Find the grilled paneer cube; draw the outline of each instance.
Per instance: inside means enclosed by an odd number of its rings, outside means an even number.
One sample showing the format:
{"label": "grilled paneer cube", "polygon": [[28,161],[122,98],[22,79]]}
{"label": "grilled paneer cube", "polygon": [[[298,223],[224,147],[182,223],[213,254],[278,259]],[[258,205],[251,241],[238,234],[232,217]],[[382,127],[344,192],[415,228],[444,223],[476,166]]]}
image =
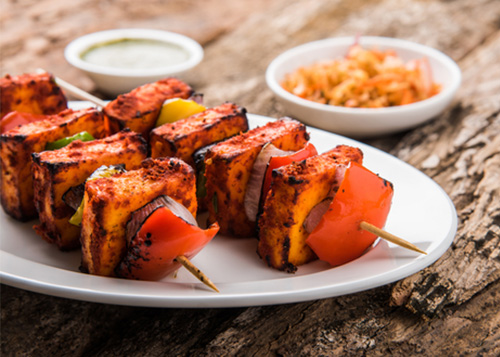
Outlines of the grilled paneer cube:
{"label": "grilled paneer cube", "polygon": [[213,203],[208,205],[209,216],[208,223],[219,222],[221,233],[235,236],[246,237],[255,235],[256,230],[255,223],[250,221],[245,214],[244,201],[247,186],[254,163],[263,146],[267,143],[271,143],[280,149],[295,151],[304,147],[308,140],[309,136],[304,125],[288,118],[283,118],[229,139],[215,145],[207,151],[205,160],[207,200]]}
{"label": "grilled paneer cube", "polygon": [[167,78],[151,83],[136,88],[130,92],[119,96],[108,104],[103,110],[106,120],[106,124],[110,132],[116,132],[125,128],[129,128],[134,131],[140,133],[147,139],[151,130],[155,124],[162,106],[165,100],[175,98],[179,98],[188,99],[193,93],[192,88],[185,83],[175,78]]}
{"label": "grilled paneer cube", "polygon": [[345,165],[352,161],[362,164],[363,155],[359,149],[347,146],[339,146],[323,154],[273,170],[271,189],[266,198],[262,214],[258,222],[259,232],[258,254],[271,267],[289,272],[296,272],[296,267],[316,259],[315,253],[304,243],[308,235],[304,226],[304,222],[311,211],[315,206],[327,198],[336,182],[336,172],[338,165]]}
{"label": "grilled paneer cube", "polygon": [[80,227],[70,224],[69,220],[76,211],[64,202],[64,196],[69,190],[82,184],[99,166],[123,164],[127,170],[139,168],[142,162],[147,156],[147,144],[140,134],[126,130],[106,138],[87,142],[75,141],[61,149],[33,154],[33,166],[34,202],[39,214],[40,224],[35,227],[36,232],[49,242],[55,244],[62,250],[67,250],[78,248],[80,244],[79,238]]}
{"label": "grilled paneer cube", "polygon": [[106,137],[102,114],[94,108],[75,111],[68,109],[56,115],[50,116],[46,119],[17,127],[0,135],[0,164],[1,168],[0,181],[1,202],[5,211],[14,218],[24,221],[35,218],[37,214],[33,200],[33,185],[31,169],[32,165],[31,153],[44,151],[48,143],[86,131],[96,138]]}
{"label": "grilled paneer cube", "polygon": [[171,123],[165,124],[156,128],[151,131],[150,136],[151,155],[153,158],[158,157],[178,157],[187,163],[194,167],[193,153],[200,148],[225,139],[248,130],[248,122],[245,109],[231,103],[226,103],[219,106],[215,107],[181,120]]}
{"label": "grilled paneer cube", "polygon": [[126,239],[126,226],[131,217],[133,212],[150,202],[159,196],[166,195],[185,206],[195,217],[197,208],[195,181],[194,169],[178,158],[161,158],[155,159],[147,158],[140,169],[104,178],[88,181],[85,186],[84,205],[81,236],[82,252],[82,270],[95,275],[112,276],[115,268],[125,255],[127,246]]}
{"label": "grilled paneer cube", "polygon": [[8,113],[15,110],[21,112],[36,114],[56,114],[67,108],[67,101],[62,91],[57,85],[52,75],[48,73],[39,73],[35,74],[25,74],[14,76],[7,75],[0,79],[0,109],[1,113],[0,118],[4,116]]}

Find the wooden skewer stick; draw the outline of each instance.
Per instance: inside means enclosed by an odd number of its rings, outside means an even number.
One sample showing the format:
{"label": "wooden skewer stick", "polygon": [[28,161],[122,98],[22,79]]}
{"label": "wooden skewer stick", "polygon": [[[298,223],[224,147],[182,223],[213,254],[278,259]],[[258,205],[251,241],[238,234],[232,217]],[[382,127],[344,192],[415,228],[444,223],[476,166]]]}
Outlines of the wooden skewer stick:
{"label": "wooden skewer stick", "polygon": [[[83,100],[89,101],[101,108],[105,107],[107,103],[101,99],[94,96],[87,92],[86,92],[79,88],[65,81],[60,78],[54,76],[57,85],[76,97]],[[37,72],[40,73],[45,73],[46,71],[42,69],[38,69]]]}
{"label": "wooden skewer stick", "polygon": [[177,257],[176,256],[175,260],[180,263],[191,273],[198,279],[203,283],[209,287],[217,292],[221,292],[218,289],[211,280],[192,263],[184,256],[181,255]]}
{"label": "wooden skewer stick", "polygon": [[363,220],[360,224],[360,228],[364,230],[368,231],[388,241],[400,246],[426,255],[427,253],[417,247],[411,243],[388,232],[381,229]]}
{"label": "wooden skewer stick", "polygon": [[80,99],[86,100],[91,102],[100,107],[103,108],[105,107],[107,103],[99,98],[98,98],[67,82],[55,76],[55,80],[58,85],[62,88],[76,97]]}

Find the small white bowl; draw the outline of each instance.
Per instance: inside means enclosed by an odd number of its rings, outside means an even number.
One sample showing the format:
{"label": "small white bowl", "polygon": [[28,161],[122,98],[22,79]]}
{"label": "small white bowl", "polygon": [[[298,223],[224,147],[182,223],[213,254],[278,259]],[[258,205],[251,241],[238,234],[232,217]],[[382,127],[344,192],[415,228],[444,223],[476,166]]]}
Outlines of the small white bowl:
{"label": "small white bowl", "polygon": [[[93,33],[80,37],[69,43],[64,52],[66,60],[72,65],[85,72],[95,83],[99,89],[112,96],[128,92],[137,87],[170,76],[176,76],[198,65],[203,58],[203,49],[197,42],[190,38],[179,34],[165,31],[148,29],[116,29]],[[88,50],[97,46],[126,39],[137,40],[151,40],[164,42],[182,48],[187,54],[187,59],[181,63],[152,68],[121,68],[113,66],[93,64],[82,59],[82,55]]]}
{"label": "small white bowl", "polygon": [[288,115],[296,118],[309,125],[347,136],[360,137],[369,137],[397,132],[415,127],[435,117],[445,109],[453,98],[461,82],[461,72],[456,63],[447,56],[435,49],[411,42],[397,39],[381,37],[367,37],[359,37],[359,44],[367,49],[376,48],[380,50],[393,49],[404,62],[425,57],[429,60],[434,81],[442,86],[440,93],[428,99],[419,102],[406,105],[383,108],[349,108],[322,104],[307,100],[294,95],[282,88],[280,84],[286,75],[300,67],[310,65],[320,61],[342,58],[347,53],[348,49],[355,41],[355,37],[332,38],[308,43],[291,49],[281,54],[271,62],[266,71],[266,81],[269,87],[283,104]]}

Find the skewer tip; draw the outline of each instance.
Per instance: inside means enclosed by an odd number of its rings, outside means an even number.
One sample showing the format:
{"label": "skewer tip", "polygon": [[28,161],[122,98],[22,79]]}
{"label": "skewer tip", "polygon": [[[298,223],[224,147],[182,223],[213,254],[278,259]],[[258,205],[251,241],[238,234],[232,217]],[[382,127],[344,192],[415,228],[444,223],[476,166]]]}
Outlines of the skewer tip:
{"label": "skewer tip", "polygon": [[174,259],[181,264],[191,273],[199,280],[204,284],[212,289],[217,292],[220,292],[213,282],[199,269],[191,262],[184,256],[180,255]]}
{"label": "skewer tip", "polygon": [[[55,79],[56,84],[64,90],[73,95],[79,99],[89,101],[94,104],[98,107],[104,108],[107,104],[105,101],[69,83],[58,77],[54,76],[54,81]],[[39,67],[36,71],[38,73],[46,73],[47,71]]]}
{"label": "skewer tip", "polygon": [[363,220],[360,224],[360,228],[369,232],[373,233],[381,238],[393,243],[402,247],[422,254],[427,255],[427,253],[409,242],[388,232],[377,227]]}

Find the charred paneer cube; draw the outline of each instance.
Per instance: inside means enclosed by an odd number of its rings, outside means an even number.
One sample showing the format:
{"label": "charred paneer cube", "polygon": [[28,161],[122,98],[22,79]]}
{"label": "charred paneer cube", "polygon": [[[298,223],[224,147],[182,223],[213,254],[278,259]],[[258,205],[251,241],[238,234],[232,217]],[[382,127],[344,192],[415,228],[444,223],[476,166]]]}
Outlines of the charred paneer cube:
{"label": "charred paneer cube", "polygon": [[77,111],[68,109],[56,115],[49,116],[45,119],[14,128],[0,135],[0,165],[1,169],[0,180],[0,188],[1,202],[4,209],[9,215],[18,220],[25,221],[36,218],[37,214],[33,200],[34,196],[32,175],[31,171],[32,163],[32,153],[44,151],[48,143],[86,131],[95,138],[104,138],[107,134],[104,125],[102,113],[95,109],[91,108]]}
{"label": "charred paneer cube", "polygon": [[155,159],[147,158],[140,169],[118,174],[108,178],[102,178],[86,182],[85,188],[81,236],[82,252],[82,270],[91,274],[106,276],[113,276],[115,268],[123,258],[127,250],[126,235],[127,224],[134,212],[161,195],[166,195],[183,205],[196,217],[197,207],[194,169],[190,166],[177,158],[159,158]]}
{"label": "charred paneer cube", "polygon": [[140,133],[147,139],[155,124],[162,106],[165,100],[175,98],[187,99],[195,92],[189,85],[178,79],[174,78],[166,78],[156,82],[147,84],[136,88],[130,92],[119,96],[108,104],[103,110],[105,117],[108,130],[113,133],[121,130],[125,128],[129,128],[134,131]]}
{"label": "charred paneer cube", "polygon": [[30,73],[16,76],[7,75],[0,79],[0,99],[1,97],[0,107],[1,113],[0,118],[5,116],[8,112],[15,111],[36,114],[56,114],[67,108],[67,100],[59,86],[56,83],[53,76],[48,73],[40,73],[28,74]]}
{"label": "charred paneer cube", "polygon": [[225,139],[248,130],[248,122],[245,109],[231,103],[226,103],[173,123],[167,123],[152,130],[150,134],[150,139],[151,155],[153,158],[160,157],[178,157],[187,163],[194,167],[193,153],[197,150],[208,145]]}
{"label": "charred paneer cube", "polygon": [[104,165],[123,165],[128,170],[139,168],[142,162],[147,156],[147,144],[140,134],[127,130],[125,130],[114,135],[102,139],[84,142],[78,140],[60,149],[33,154],[33,169],[34,200],[39,216],[40,224],[35,227],[36,232],[45,240],[56,245],[62,250],[77,249],[80,245],[79,237],[81,228],[68,222],[75,212],[75,208],[65,200],[70,190],[78,189],[95,170]]}
{"label": "charred paneer cube", "polygon": [[305,126],[297,121],[287,118],[282,118],[229,139],[215,145],[207,151],[205,158],[205,169],[207,200],[212,203],[208,205],[209,216],[208,223],[218,222],[220,226],[220,233],[234,236],[245,237],[254,236],[256,232],[256,224],[248,219],[245,211],[244,202],[247,186],[255,160],[265,144],[270,143],[282,150],[296,151],[304,147],[309,138]]}
{"label": "charred paneer cube", "polygon": [[347,146],[337,146],[337,147],[320,155],[273,170],[271,188],[266,197],[262,214],[258,223],[258,254],[268,265],[276,269],[294,273],[298,266],[316,259],[315,253],[304,243],[308,235],[304,224],[306,219],[313,208],[328,197],[338,178],[336,171],[339,165],[346,165],[352,161],[362,164],[363,155],[360,149]]}

